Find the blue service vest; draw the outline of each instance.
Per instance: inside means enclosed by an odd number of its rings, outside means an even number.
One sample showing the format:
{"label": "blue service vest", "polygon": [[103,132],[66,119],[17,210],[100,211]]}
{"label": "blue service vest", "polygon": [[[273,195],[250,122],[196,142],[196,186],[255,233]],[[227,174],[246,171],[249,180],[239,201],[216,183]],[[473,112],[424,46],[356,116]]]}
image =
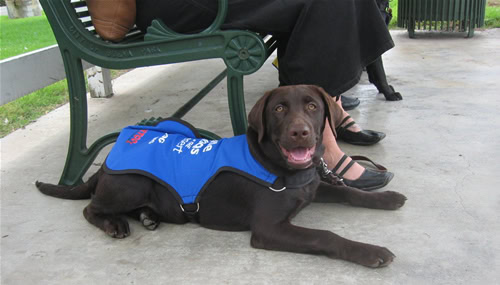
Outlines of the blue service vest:
{"label": "blue service vest", "polygon": [[114,174],[136,173],[150,177],[167,187],[177,198],[179,203],[186,204],[198,202],[199,194],[217,174],[223,171],[232,171],[240,174],[266,186],[271,186],[278,177],[266,170],[251,154],[247,143],[246,135],[242,135],[218,140],[209,140],[201,138],[195,128],[184,121],[169,119],[161,122],[154,126],[130,126],[123,129],[105,162],[104,168],[107,173]]}

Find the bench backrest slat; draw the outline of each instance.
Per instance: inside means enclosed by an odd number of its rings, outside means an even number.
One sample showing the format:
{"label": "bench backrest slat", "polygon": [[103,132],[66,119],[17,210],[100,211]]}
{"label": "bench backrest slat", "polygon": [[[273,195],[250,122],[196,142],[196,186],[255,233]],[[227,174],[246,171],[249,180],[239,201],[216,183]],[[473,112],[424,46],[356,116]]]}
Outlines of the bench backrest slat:
{"label": "bench backrest slat", "polygon": [[89,17],[90,17],[90,14],[88,10],[86,10],[84,11],[78,12],[76,13],[78,17],[78,18]]}
{"label": "bench backrest slat", "polygon": [[75,8],[82,7],[86,7],[87,5],[86,1],[75,1],[73,0],[71,3],[71,5]]}
{"label": "bench backrest slat", "polygon": [[82,21],[83,26],[87,28],[89,27],[93,27],[93,25],[90,19],[87,21]]}

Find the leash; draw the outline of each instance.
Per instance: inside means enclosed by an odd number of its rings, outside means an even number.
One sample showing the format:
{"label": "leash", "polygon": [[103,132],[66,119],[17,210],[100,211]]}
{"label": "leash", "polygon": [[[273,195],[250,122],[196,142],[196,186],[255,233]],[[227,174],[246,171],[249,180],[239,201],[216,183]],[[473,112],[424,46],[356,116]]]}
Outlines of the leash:
{"label": "leash", "polygon": [[318,171],[320,175],[323,179],[323,181],[333,185],[341,186],[345,186],[347,185],[343,182],[343,178],[337,175],[329,169],[327,164],[322,157],[320,160],[320,164],[318,167]]}

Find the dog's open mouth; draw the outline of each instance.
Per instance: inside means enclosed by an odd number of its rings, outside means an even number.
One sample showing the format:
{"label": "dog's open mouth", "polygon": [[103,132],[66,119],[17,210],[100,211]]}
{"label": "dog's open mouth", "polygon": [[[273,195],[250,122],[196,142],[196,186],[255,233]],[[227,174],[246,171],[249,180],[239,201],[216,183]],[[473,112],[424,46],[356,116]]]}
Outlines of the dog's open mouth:
{"label": "dog's open mouth", "polygon": [[288,164],[294,167],[295,168],[305,168],[309,167],[312,163],[312,158],[315,152],[315,146],[311,147],[312,148],[302,147],[298,147],[290,149],[287,149],[280,145],[281,151],[283,154],[287,159]]}

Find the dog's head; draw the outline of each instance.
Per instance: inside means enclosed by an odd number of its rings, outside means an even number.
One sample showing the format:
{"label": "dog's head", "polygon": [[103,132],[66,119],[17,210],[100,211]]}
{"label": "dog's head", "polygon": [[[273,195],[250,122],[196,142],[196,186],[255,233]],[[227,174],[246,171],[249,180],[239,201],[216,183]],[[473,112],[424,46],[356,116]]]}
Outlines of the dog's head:
{"label": "dog's head", "polygon": [[[280,87],[270,91],[260,98],[249,114],[249,132],[254,131],[258,137],[257,141],[266,151],[266,156],[274,160],[273,162],[290,169],[304,169],[316,164],[323,154],[322,135],[327,119],[335,135],[335,123],[341,120],[342,112],[340,108],[322,88],[311,85],[296,85]],[[274,153],[268,153],[271,147],[274,146]]]}

